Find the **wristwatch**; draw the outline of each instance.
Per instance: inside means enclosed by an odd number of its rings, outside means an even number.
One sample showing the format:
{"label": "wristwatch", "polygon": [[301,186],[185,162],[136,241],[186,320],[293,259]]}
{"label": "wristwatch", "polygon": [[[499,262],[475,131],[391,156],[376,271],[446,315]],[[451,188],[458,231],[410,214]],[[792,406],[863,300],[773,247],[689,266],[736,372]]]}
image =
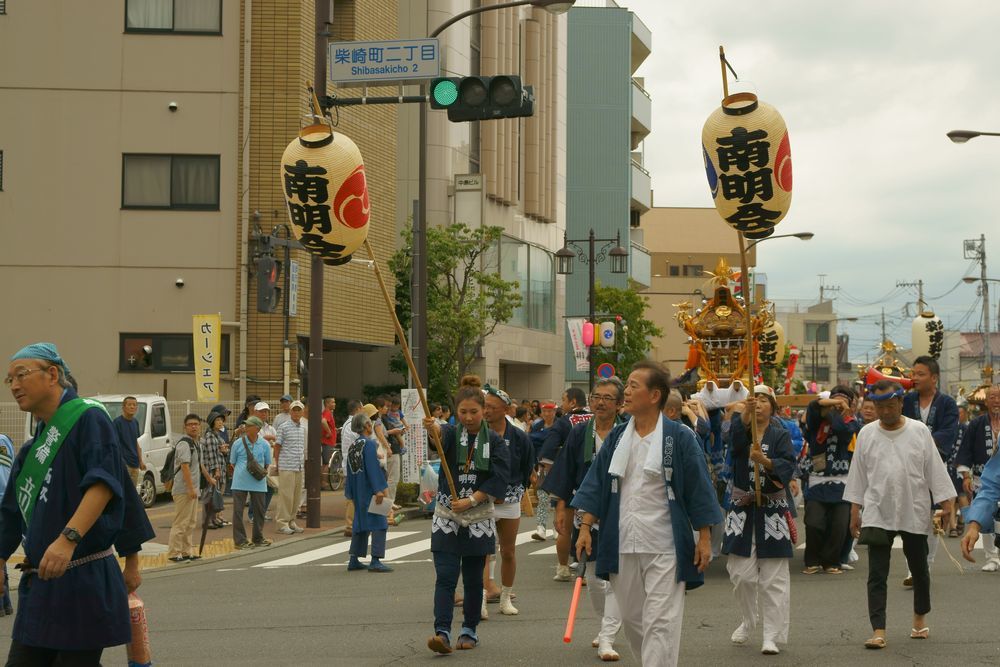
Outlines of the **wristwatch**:
{"label": "wristwatch", "polygon": [[61,533],[62,536],[66,537],[66,539],[75,544],[77,544],[81,541],[82,537],[80,533],[75,529],[70,527],[66,527]]}

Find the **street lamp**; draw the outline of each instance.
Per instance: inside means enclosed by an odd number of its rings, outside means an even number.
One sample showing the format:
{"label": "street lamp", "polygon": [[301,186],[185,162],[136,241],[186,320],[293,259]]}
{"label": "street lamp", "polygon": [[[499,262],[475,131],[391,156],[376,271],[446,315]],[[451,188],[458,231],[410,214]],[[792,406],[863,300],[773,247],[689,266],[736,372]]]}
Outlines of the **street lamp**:
{"label": "street lamp", "polygon": [[[620,231],[614,239],[596,237],[592,227],[586,239],[568,239],[564,233],[564,246],[555,253],[557,260],[557,273],[561,275],[572,275],[574,256],[589,266],[589,310],[588,321],[593,322],[595,318],[595,301],[596,265],[610,258],[610,271],[614,274],[623,274],[627,272],[627,263],[629,252],[620,245]],[[589,389],[593,390],[594,372],[592,361],[593,344],[588,349],[588,373]],[[588,243],[588,250],[585,254],[581,243]],[[598,251],[596,247],[598,242],[604,244]]]}
{"label": "street lamp", "polygon": [[[420,84],[420,95],[426,102],[419,105],[418,129],[418,197],[417,214],[413,219],[411,295],[412,308],[411,325],[411,349],[414,366],[423,384],[427,387],[427,322],[426,318],[427,302],[427,153],[428,118],[427,114],[428,84]],[[482,5],[460,13],[447,20],[430,33],[429,38],[435,38],[454,23],[477,14],[520,6],[531,6],[543,9],[554,15],[565,13],[573,6],[576,0],[515,0],[496,4]]]}
{"label": "street lamp", "polygon": [[789,238],[793,237],[805,241],[811,240],[816,235],[811,232],[801,232],[799,233],[775,235],[756,240],[748,244],[746,249],[749,253],[750,249],[762,242],[780,238]]}
{"label": "street lamp", "polygon": [[957,144],[962,144],[968,142],[970,139],[981,136],[1000,136],[1000,133],[963,130],[954,130],[947,133],[948,138],[953,142]]}

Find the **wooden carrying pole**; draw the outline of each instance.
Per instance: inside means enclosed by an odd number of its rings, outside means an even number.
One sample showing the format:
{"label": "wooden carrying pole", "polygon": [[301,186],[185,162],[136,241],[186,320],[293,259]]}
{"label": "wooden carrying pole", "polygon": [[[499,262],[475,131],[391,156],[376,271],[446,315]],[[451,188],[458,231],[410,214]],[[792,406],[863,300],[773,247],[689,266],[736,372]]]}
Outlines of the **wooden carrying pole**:
{"label": "wooden carrying pole", "polygon": [[[424,389],[414,364],[405,335],[396,315],[393,302],[389,294],[369,240],[365,239],[364,244],[373,266],[376,278],[395,327],[397,337],[400,343],[401,350],[410,370],[411,376],[416,387],[425,415],[430,416],[430,412]],[[445,474],[453,500],[459,499],[451,472],[446,460],[438,429],[431,429],[430,433],[441,462],[441,470]]]}
{"label": "wooden carrying pole", "polygon": [[[746,353],[748,386],[751,397],[755,397],[753,373],[756,356],[754,351],[750,293],[749,288],[747,252],[744,234],[738,231],[741,262],[741,289],[744,301],[746,321]],[[756,463],[754,469],[754,484],[755,498],[757,506],[761,507],[761,483],[760,479],[761,469]],[[760,447],[757,430],[756,413],[750,415],[750,431],[753,449]]]}

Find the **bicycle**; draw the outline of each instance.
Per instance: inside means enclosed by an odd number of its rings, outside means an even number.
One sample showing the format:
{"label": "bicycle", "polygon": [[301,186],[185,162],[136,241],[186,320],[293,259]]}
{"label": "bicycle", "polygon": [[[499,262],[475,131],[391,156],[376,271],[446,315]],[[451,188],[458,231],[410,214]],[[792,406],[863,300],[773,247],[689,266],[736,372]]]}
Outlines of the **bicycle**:
{"label": "bicycle", "polygon": [[330,488],[334,491],[338,491],[342,489],[345,481],[345,474],[343,466],[343,455],[339,447],[334,450],[329,462],[328,477],[328,481]]}

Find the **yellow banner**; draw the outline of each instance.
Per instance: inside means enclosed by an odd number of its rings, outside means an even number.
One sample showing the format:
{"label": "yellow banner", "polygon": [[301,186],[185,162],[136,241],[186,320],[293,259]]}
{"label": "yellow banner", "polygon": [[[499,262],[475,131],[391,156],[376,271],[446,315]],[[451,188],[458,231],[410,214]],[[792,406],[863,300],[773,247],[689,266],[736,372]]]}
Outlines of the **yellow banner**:
{"label": "yellow banner", "polygon": [[193,343],[195,376],[198,401],[220,401],[221,329],[221,318],[219,314],[193,315]]}

